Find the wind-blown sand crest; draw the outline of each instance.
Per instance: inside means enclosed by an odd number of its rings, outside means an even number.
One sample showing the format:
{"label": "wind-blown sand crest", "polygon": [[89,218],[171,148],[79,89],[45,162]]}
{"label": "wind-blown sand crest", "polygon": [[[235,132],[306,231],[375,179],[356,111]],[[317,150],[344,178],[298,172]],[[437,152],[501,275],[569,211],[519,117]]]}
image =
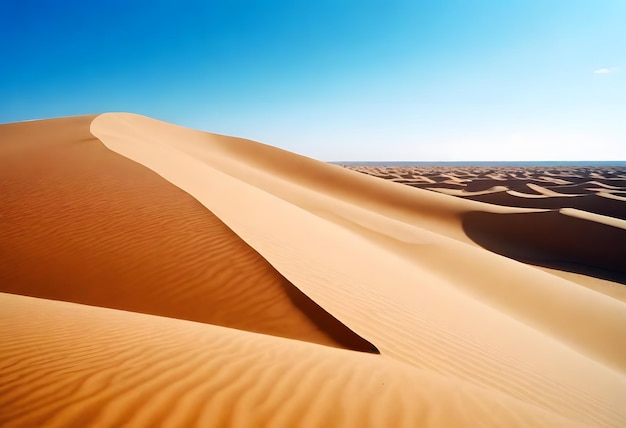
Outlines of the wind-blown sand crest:
{"label": "wind-blown sand crest", "polygon": [[[0,365],[14,368],[10,386],[0,392],[6,423],[87,421],[111,426],[128,420],[144,426],[158,422],[227,425],[268,423],[288,426],[300,421],[321,427],[333,423],[352,426],[415,425],[446,426],[464,424],[556,426],[560,425],[615,426],[625,425],[626,308],[620,300],[520,262],[520,248],[533,264],[542,260],[551,267],[586,266],[581,273],[618,278],[623,272],[623,228],[592,215],[500,206],[427,191],[371,177],[254,142],[186,129],[136,115],[116,113],[1,126],[0,178],[7,195],[2,210],[5,241],[0,249],[1,291],[112,308],[104,309],[8,295],[0,297],[15,309],[2,315],[1,334],[12,337],[0,355]],[[167,374],[151,382],[148,374],[123,383],[128,364],[124,362],[105,370],[98,355],[106,349],[116,349],[166,373],[199,373],[171,385]],[[86,388],[76,386],[93,376],[112,380],[96,400],[83,399]],[[568,234],[568,223],[554,231],[566,218],[579,231],[604,239],[604,245],[589,248]],[[556,239],[519,232],[517,224],[543,225]],[[53,359],[33,360],[32,349],[49,345]],[[71,319],[102,333],[101,338],[75,331]],[[41,396],[32,380],[38,378],[56,394]],[[19,359],[38,361],[34,366],[14,365]],[[452,175],[446,179],[463,184],[470,179]],[[74,375],[70,368],[80,361],[85,365]],[[10,325],[20,325],[21,335],[12,335]],[[159,315],[167,318],[121,312],[115,309]],[[220,361],[233,365],[220,375]],[[173,407],[169,420],[159,408]],[[69,341],[85,345],[73,352]],[[353,352],[380,350],[381,355]],[[180,352],[171,354],[172,342]]]}

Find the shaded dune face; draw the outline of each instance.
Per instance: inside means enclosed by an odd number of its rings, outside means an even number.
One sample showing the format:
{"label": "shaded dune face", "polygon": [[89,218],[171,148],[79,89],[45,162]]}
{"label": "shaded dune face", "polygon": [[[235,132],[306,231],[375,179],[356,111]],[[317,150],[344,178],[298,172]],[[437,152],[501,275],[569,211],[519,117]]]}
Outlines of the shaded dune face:
{"label": "shaded dune face", "polygon": [[354,333],[301,292],[208,210],[189,195],[148,169],[109,150],[88,132],[93,116],[43,121],[0,126],[0,291],[202,322],[366,352],[378,352],[373,345]]}
{"label": "shaded dune face", "polygon": [[626,266],[623,261],[626,248],[626,230],[595,222],[564,215],[556,211],[551,212],[511,214],[480,212],[468,212],[463,217],[463,226],[468,236],[481,246],[496,253],[527,263],[596,277],[626,284]]}

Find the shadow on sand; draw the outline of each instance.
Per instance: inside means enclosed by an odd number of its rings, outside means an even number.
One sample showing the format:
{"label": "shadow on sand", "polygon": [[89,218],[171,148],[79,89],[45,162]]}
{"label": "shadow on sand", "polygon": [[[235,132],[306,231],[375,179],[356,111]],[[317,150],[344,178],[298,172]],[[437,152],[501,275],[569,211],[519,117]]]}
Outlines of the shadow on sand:
{"label": "shadow on sand", "polygon": [[577,273],[626,284],[626,230],[592,221],[571,217],[554,211],[536,213],[506,214],[482,212],[470,212],[463,216],[463,227],[468,236],[475,242],[484,248],[512,259],[539,266]]}

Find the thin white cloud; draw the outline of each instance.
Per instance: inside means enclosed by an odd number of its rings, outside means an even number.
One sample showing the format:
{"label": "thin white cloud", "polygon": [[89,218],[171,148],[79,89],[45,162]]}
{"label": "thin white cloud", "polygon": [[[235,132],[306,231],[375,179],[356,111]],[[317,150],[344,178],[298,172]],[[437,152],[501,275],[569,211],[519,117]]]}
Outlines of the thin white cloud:
{"label": "thin white cloud", "polygon": [[601,68],[593,71],[594,74],[608,74],[616,72],[619,69],[616,67],[613,67],[609,68]]}

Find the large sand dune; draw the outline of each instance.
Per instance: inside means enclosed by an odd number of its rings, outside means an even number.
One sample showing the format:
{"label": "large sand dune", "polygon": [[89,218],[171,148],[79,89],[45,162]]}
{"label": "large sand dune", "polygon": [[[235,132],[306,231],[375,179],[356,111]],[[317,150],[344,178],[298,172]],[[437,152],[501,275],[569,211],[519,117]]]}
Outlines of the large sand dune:
{"label": "large sand dune", "polygon": [[215,324],[331,345],[344,345],[350,348],[368,350],[373,346],[357,336],[303,294],[210,212],[189,195],[164,180],[148,169],[109,150],[93,137],[89,138],[89,126],[93,117],[7,125],[3,147],[7,161],[2,174],[7,183],[3,197],[3,221],[0,227],[3,244],[0,262],[0,279],[6,292],[134,311]]}
{"label": "large sand dune", "polygon": [[[540,195],[529,199],[579,200],[583,185],[620,197],[619,170],[611,176],[573,177],[548,170],[523,189],[506,183],[528,176],[488,173],[499,188],[468,187],[477,174],[470,171],[380,179],[250,141],[190,130],[136,115],[113,114],[0,125],[0,236],[0,292],[0,326],[0,423],[10,426],[48,425],[88,425],[317,426],[622,426],[626,424],[626,308],[621,292],[625,264],[624,229],[619,215],[576,208],[546,212],[542,206],[486,203],[472,198],[516,192]],[[392,182],[413,179],[428,187],[445,182],[470,194],[453,196]],[[608,280],[612,286],[591,286],[586,282]],[[616,206],[620,199],[591,195]]]}

